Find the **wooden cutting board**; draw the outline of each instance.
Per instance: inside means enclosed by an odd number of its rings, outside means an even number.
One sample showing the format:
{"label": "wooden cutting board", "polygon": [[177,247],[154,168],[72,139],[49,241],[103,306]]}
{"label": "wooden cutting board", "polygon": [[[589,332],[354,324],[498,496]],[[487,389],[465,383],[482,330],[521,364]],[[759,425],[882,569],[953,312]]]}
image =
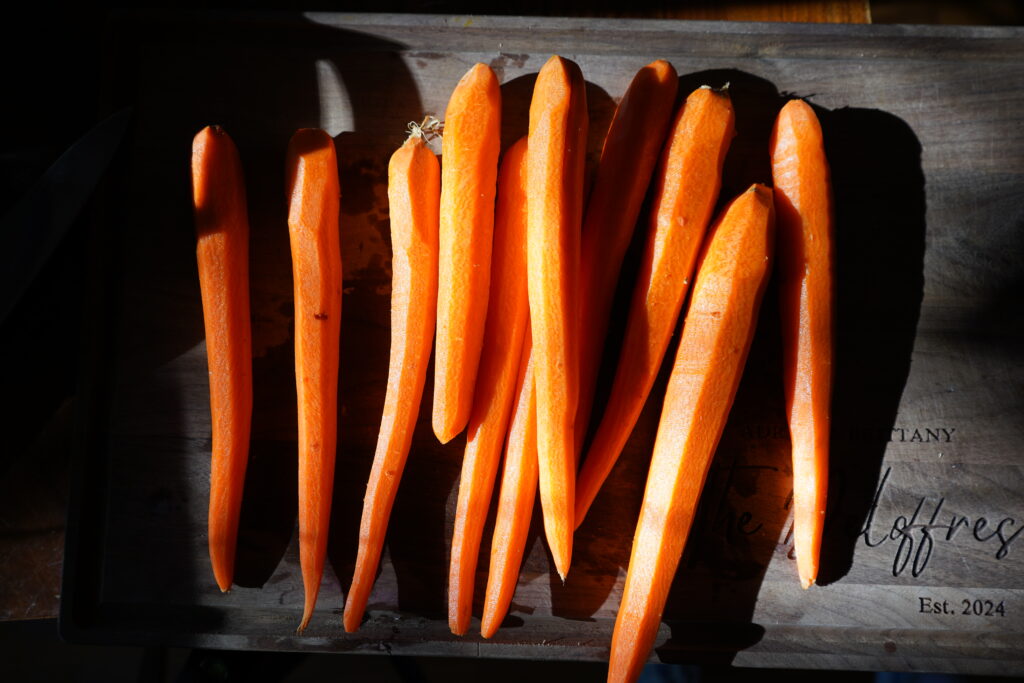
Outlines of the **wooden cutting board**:
{"label": "wooden cutting board", "polygon": [[[564,586],[558,581],[536,524],[509,618],[493,640],[448,634],[445,593],[449,543],[464,437],[442,447],[431,434],[427,399],[392,518],[385,556],[362,630],[344,635],[339,616],[353,564],[361,503],[380,419],[388,364],[390,260],[385,164],[411,121],[442,114],[451,89],[473,62],[488,62],[500,78],[504,100],[503,147],[524,133],[533,76],[552,52],[578,61],[587,80],[593,160],[616,103],[637,69],[656,58],[669,59],[681,74],[680,92],[729,83],[739,129],[725,168],[723,201],[755,181],[769,181],[766,137],[784,99],[803,96],[819,108],[833,171],[837,209],[838,325],[831,494],[820,587],[800,590],[791,550],[789,443],[783,415],[775,289],[770,287],[741,388],[705,488],[697,524],[678,572],[653,657],[665,661],[733,662],[737,665],[1003,673],[1021,671],[1024,628],[1024,376],[1020,306],[1024,241],[1024,30],[1009,29],[314,14],[248,16],[123,16],[111,29],[110,101],[136,107],[135,135],[106,194],[92,257],[102,289],[92,321],[95,342],[86,380],[92,408],[85,416],[65,570],[61,628],[70,640],[140,641],[204,647],[605,660],[664,388],[663,375],[625,452],[577,536],[573,568]],[[321,126],[335,136],[340,158],[344,281],[340,438],[328,567],[311,627],[296,637],[303,596],[294,535],[297,502],[291,275],[285,215],[284,150],[292,131],[303,126]],[[209,568],[205,534],[210,438],[207,375],[190,203],[189,160],[193,133],[218,122],[236,139],[246,169],[252,225],[251,281],[255,354],[254,431],[234,591],[220,595]],[[646,224],[642,219],[620,289],[617,330]],[[613,332],[605,364],[605,386],[619,338]],[[486,581],[486,541],[477,583]]]}

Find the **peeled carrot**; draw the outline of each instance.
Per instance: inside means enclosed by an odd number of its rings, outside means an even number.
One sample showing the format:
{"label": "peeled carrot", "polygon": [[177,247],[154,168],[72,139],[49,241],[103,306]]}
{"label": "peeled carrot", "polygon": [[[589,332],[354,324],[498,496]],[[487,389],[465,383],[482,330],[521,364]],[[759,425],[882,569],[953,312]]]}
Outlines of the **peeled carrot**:
{"label": "peeled carrot", "polygon": [[714,226],[702,258],[664,402],[622,598],[613,633],[608,681],[637,681],[654,643],[667,596],[691,527],[701,491],[736,392],[755,329],[759,307],[771,265],[774,215],[771,189],[756,184],[730,204]]}
{"label": "peeled carrot", "polygon": [[249,230],[243,172],[236,147],[226,132],[218,126],[204,128],[194,138],[192,156],[193,194],[197,235],[197,258],[204,315],[209,372],[212,430],[212,447],[208,528],[210,558],[215,578],[221,590],[227,592],[232,585],[240,510],[250,441],[252,402],[252,365],[248,262]]}
{"label": "peeled carrot", "polygon": [[501,624],[508,611],[517,583],[530,526],[538,482],[536,439],[536,393],[530,339],[528,334],[523,350],[517,389],[517,398],[507,442],[498,507],[491,544],[489,572],[480,631],[484,638],[492,637]]}
{"label": "peeled carrot", "polygon": [[298,410],[300,560],[305,594],[304,612],[299,628],[300,633],[308,625],[318,595],[326,553],[334,473],[337,433],[337,399],[342,283],[342,269],[339,235],[340,191],[335,147],[330,136],[322,130],[303,129],[296,132],[289,143],[287,158],[288,185],[290,201],[288,219],[293,268],[295,317],[295,356]]}
{"label": "peeled carrot", "polygon": [[487,65],[477,64],[459,81],[446,108],[442,146],[442,172],[440,218],[439,286],[437,304],[437,337],[432,424],[435,434],[442,443],[447,443],[465,428],[470,415],[488,304],[497,170],[500,147],[500,86],[494,73]]}
{"label": "peeled carrot", "polygon": [[564,580],[572,560],[573,508],[576,465],[574,431],[579,385],[578,356],[578,281],[583,182],[588,120],[584,80],[578,65],[555,55],[542,68],[536,80],[529,113],[527,266],[533,351],[536,357],[538,456],[540,491],[546,537],[559,575]]}
{"label": "peeled carrot", "polygon": [[647,188],[670,123],[678,87],[677,71],[667,61],[657,60],[639,70],[619,104],[607,133],[583,223],[580,266],[580,291],[586,293],[580,300],[580,385],[576,424],[576,452],[581,450],[586,435],[612,304],[622,262],[633,233]]}
{"label": "peeled carrot", "polygon": [[718,197],[724,160],[734,133],[734,113],[727,91],[701,87],[690,95],[676,117],[659,171],[652,210],[653,224],[645,249],[633,295],[624,339],[608,404],[580,470],[575,505],[575,524],[580,525],[630,435],[653,385],[676,324],[704,235]]}
{"label": "peeled carrot", "polygon": [[440,170],[437,158],[426,145],[421,130],[414,126],[412,133],[400,149],[393,154],[389,164],[388,189],[393,258],[390,367],[382,421],[364,503],[355,571],[344,609],[344,629],[353,633],[360,626],[374,581],[384,543],[388,522],[411,443],[422,396],[433,338],[437,297],[438,229],[440,187]]}
{"label": "peeled carrot", "polygon": [[792,100],[783,107],[774,126],[770,146],[779,230],[780,306],[782,319],[785,399],[792,445],[793,468],[794,540],[800,582],[805,589],[816,582],[826,506],[833,362],[834,289],[833,248],[833,220],[830,176],[820,124],[810,105],[800,100]]}
{"label": "peeled carrot", "polygon": [[449,581],[449,625],[452,632],[461,636],[468,629],[471,616],[476,569],[484,522],[487,516],[519,372],[521,351],[529,317],[526,275],[526,168],[527,138],[523,137],[508,150],[501,164],[494,230],[494,255],[485,336],[467,435],[452,542]]}

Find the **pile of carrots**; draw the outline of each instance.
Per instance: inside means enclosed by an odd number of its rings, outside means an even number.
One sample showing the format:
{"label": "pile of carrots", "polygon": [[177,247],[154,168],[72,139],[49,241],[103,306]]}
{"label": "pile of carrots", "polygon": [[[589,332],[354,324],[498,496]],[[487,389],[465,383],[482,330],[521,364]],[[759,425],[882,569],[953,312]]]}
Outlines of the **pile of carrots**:
{"label": "pile of carrots", "polygon": [[[409,137],[391,158],[388,173],[393,262],[391,357],[384,411],[362,513],[356,564],[344,611],[344,630],[358,630],[373,586],[423,393],[431,350],[435,355],[432,425],[441,443],[468,432],[450,554],[449,629],[460,636],[469,630],[479,549],[504,452],[481,631],[491,638],[510,608],[538,490],[545,535],[559,577],[568,580],[574,535],[619,456],[645,404],[690,295],[662,411],[611,648],[609,680],[636,681],[654,643],[667,595],[692,524],[698,500],[743,372],[767,280],[776,264],[781,303],[785,397],[793,445],[795,537],[799,579],[805,588],[816,581],[826,498],[834,291],[832,195],[820,124],[809,104],[793,99],[779,113],[770,143],[773,188],[756,183],[714,215],[735,119],[728,89],[698,88],[676,109],[678,78],[671,64],[659,60],[639,70],[622,99],[607,132],[589,198],[583,197],[588,117],[584,77],[577,65],[555,55],[540,69],[532,96],[527,135],[500,155],[501,89],[491,68],[478,63],[457,83],[445,114],[441,166],[426,141],[439,130],[437,120],[411,125]],[[300,557],[306,598],[299,631],[310,622],[323,571],[334,467],[341,300],[337,163],[332,139],[320,130],[299,130],[288,150],[289,227],[295,290],[295,352],[298,416]],[[248,231],[244,185],[237,151],[225,131],[213,126],[195,136],[192,162],[200,280],[206,326],[213,427],[209,538],[214,575],[222,591],[230,588],[249,438],[252,394],[248,290]],[[587,451],[585,444],[613,298],[627,247],[648,193],[652,212],[611,391]]]}

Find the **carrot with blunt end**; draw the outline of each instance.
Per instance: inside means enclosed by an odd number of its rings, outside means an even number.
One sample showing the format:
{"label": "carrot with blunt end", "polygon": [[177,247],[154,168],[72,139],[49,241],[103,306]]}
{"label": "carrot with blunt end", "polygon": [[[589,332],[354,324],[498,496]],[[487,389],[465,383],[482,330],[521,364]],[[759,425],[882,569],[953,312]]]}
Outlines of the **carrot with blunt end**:
{"label": "carrot with blunt end", "polygon": [[437,334],[432,423],[435,434],[442,443],[447,443],[465,428],[470,415],[488,305],[497,171],[500,146],[501,93],[497,78],[488,65],[476,64],[462,78],[452,94],[446,110],[442,143],[442,172],[440,218],[439,288],[437,303]]}
{"label": "carrot with blunt end", "polygon": [[833,214],[829,172],[820,124],[811,107],[800,99],[788,102],[777,117],[770,144],[779,232],[780,304],[782,322],[785,395],[793,458],[794,543],[800,582],[805,589],[816,582],[826,506],[829,457],[830,413],[833,371],[834,297]]}
{"label": "carrot with blunt end", "polygon": [[307,626],[316,602],[322,576],[327,545],[337,439],[337,399],[342,283],[342,270],[339,233],[340,191],[335,148],[330,135],[319,129],[300,129],[290,140],[287,156],[287,171],[290,202],[288,220],[293,270],[295,318],[295,360],[298,406],[299,492],[299,525],[300,559],[305,595],[304,610],[298,632]]}
{"label": "carrot with blunt end", "polygon": [[774,214],[771,189],[756,184],[730,204],[715,225],[702,258],[664,402],[622,598],[613,633],[608,681],[612,682],[637,681],[655,640],[667,596],[691,527],[701,491],[736,392],[755,329],[759,307],[769,273],[773,244]]}
{"label": "carrot with blunt end", "polygon": [[529,112],[527,264],[532,339],[536,374],[539,483],[545,533],[558,572],[563,581],[569,569],[572,550],[574,488],[576,472],[574,432],[579,386],[578,351],[578,281],[583,182],[588,121],[584,79],[578,65],[555,55],[539,70]]}
{"label": "carrot with blunt end", "polygon": [[193,194],[197,235],[197,256],[206,338],[209,372],[212,430],[209,518],[209,549],[214,576],[221,590],[227,592],[232,585],[242,494],[249,451],[252,405],[252,365],[248,262],[249,229],[243,173],[237,150],[229,135],[218,126],[204,128],[194,138],[192,156]]}
{"label": "carrot with blunt end", "polygon": [[625,335],[608,403],[580,470],[575,505],[575,524],[579,526],[629,438],[654,383],[675,327],[700,248],[719,193],[724,160],[734,133],[734,113],[727,91],[703,87],[691,93],[677,115],[659,169],[652,212],[652,228],[646,243],[630,307]]}
{"label": "carrot with blunt end", "polygon": [[440,170],[437,158],[426,145],[420,128],[413,126],[411,136],[392,156],[389,164],[388,189],[393,258],[390,367],[382,421],[364,502],[355,570],[345,605],[343,621],[346,632],[355,632],[361,623],[374,581],[384,543],[388,522],[410,447],[421,402],[433,339],[437,296],[438,228],[440,185]]}
{"label": "carrot with blunt end", "polygon": [[669,62],[658,60],[638,70],[616,110],[605,140],[583,223],[580,268],[580,291],[587,294],[580,300],[580,386],[576,425],[576,450],[578,454],[586,435],[614,295],[623,259],[631,239],[648,185],[670,124],[678,88],[677,73]]}
{"label": "carrot with blunt end", "polygon": [[527,138],[523,137],[508,150],[501,164],[494,230],[494,257],[492,263],[492,277],[484,342],[468,428],[451,549],[449,580],[449,625],[452,632],[461,636],[468,629],[471,616],[476,569],[484,522],[487,516],[519,372],[520,358],[529,316],[526,276],[526,168]]}
{"label": "carrot with blunt end", "polygon": [[491,545],[489,571],[481,623],[481,633],[484,638],[492,637],[501,624],[508,611],[516,587],[529,530],[538,485],[536,423],[536,392],[530,340],[528,335],[523,350],[517,389],[517,399],[508,436],[498,507]]}

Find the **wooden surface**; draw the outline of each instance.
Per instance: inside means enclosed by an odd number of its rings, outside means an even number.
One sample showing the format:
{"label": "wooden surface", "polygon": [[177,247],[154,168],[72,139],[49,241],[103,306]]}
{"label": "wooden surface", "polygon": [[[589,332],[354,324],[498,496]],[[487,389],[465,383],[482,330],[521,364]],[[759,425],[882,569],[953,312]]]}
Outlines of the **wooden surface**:
{"label": "wooden surface", "polygon": [[[347,637],[341,629],[342,588],[351,576],[360,506],[380,418],[388,362],[389,246],[385,182],[387,157],[402,140],[406,122],[441,114],[460,74],[476,61],[490,62],[504,86],[503,147],[524,132],[532,77],[553,50],[578,61],[588,82],[592,158],[618,98],[637,68],[656,58],[670,59],[682,75],[680,92],[730,82],[739,131],[726,165],[723,199],[768,176],[766,135],[784,97],[803,96],[819,107],[833,170],[838,224],[839,332],[829,524],[820,587],[801,591],[790,555],[788,439],[784,428],[774,288],[769,290],[748,367],[702,499],[700,520],[677,575],[654,656],[664,661],[732,662],[739,665],[1003,673],[1021,670],[1024,623],[1024,477],[1019,454],[1024,400],[1019,309],[1024,153],[1019,113],[1024,102],[1021,30],[428,17],[312,15],[304,17],[124,19],[111,88],[114,99],[136,105],[137,125],[108,204],[109,232],[99,233],[99,260],[111,286],[104,308],[115,330],[99,346],[67,555],[61,627],[75,640],[160,642],[211,647],[592,659],[606,658],[665,378],[661,380],[627,449],[579,533],[571,574],[562,587],[535,528],[509,619],[491,642],[480,639],[476,620],[467,638],[450,636],[445,617],[447,556],[463,438],[441,447],[431,435],[427,401],[391,522],[387,552],[361,632]],[[294,635],[303,600],[295,542],[295,423],[290,270],[283,189],[283,151],[293,129],[319,125],[335,136],[340,159],[345,290],[341,360],[340,445],[328,567],[314,620],[304,637]],[[255,368],[254,433],[235,590],[220,595],[210,575],[205,533],[209,427],[205,357],[188,186],[188,148],[194,132],[211,121],[226,126],[242,151],[251,201]]]}

